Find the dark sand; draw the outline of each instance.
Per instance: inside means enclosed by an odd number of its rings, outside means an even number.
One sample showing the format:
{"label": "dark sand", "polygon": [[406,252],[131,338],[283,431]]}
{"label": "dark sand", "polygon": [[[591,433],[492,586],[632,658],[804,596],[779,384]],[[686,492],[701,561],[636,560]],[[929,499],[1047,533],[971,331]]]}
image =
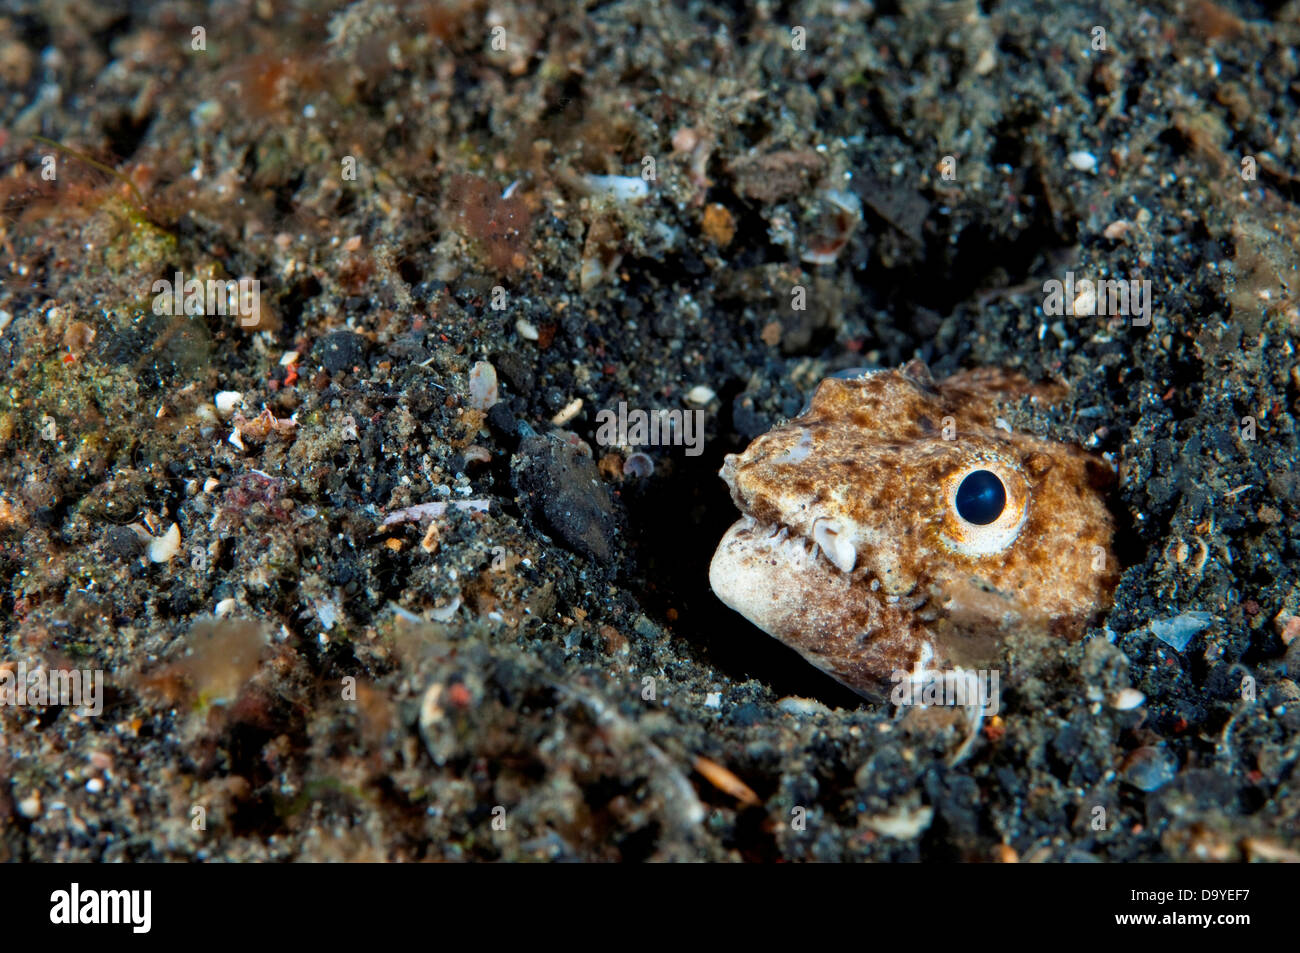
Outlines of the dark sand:
{"label": "dark sand", "polygon": [[[585,17],[568,4],[385,2],[288,4],[5,0],[0,13],[0,569],[0,664],[104,672],[103,710],[0,706],[0,860],[1238,860],[1300,857],[1300,666],[1296,454],[1300,4],[1114,3],[1100,19],[1091,5],[1008,3],[605,4]],[[707,587],[708,558],[736,513],[716,473],[723,457],[793,412],[826,373],[920,357],[937,372],[998,365],[1072,388],[1055,412],[1014,422],[1109,455],[1121,475],[1113,503],[1124,567],[1114,609],[1081,641],[1015,645],[1004,668],[1002,710],[971,734],[961,711],[866,705],[718,603]],[[595,445],[599,409],[694,407],[704,409],[704,452],[649,447],[653,473],[624,475],[625,448]],[[1150,279],[1151,320],[1043,314],[1043,282],[1075,276]],[[155,314],[155,280],[257,278],[262,309],[253,328],[231,314]],[[487,500],[486,512],[451,507],[431,524],[381,525],[386,515],[416,503]],[[1180,651],[1155,637],[1149,624],[1191,612],[1206,623]],[[221,390],[242,393],[241,450],[212,401]],[[499,403],[470,392],[470,368],[484,360],[496,369]],[[623,201],[595,176],[624,176],[647,197]]]}

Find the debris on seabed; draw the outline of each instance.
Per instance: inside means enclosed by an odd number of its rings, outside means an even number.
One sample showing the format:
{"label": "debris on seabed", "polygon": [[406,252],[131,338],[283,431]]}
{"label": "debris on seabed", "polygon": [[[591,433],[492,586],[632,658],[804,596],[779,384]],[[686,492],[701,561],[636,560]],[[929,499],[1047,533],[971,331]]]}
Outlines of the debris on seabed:
{"label": "debris on seabed", "polygon": [[838,190],[832,190],[821,193],[825,209],[814,234],[809,238],[800,259],[811,264],[831,264],[836,260],[851,238],[862,218],[861,201],[854,193]]}
{"label": "debris on seabed", "polygon": [[638,451],[630,454],[622,464],[622,474],[628,478],[643,479],[654,473],[654,462],[652,458],[643,452]]}
{"label": "debris on seabed", "polygon": [[491,363],[484,361],[479,361],[472,366],[469,373],[469,404],[471,408],[484,411],[488,410],[498,402],[499,398],[497,372]]}
{"label": "debris on seabed", "polygon": [[640,177],[608,175],[585,175],[582,180],[590,194],[608,197],[619,203],[640,202],[649,195],[649,184]]}
{"label": "debris on seabed", "polygon": [[581,411],[584,403],[582,398],[575,398],[567,404],[551,419],[551,423],[556,426],[562,426],[566,424],[576,417]]}
{"label": "debris on seabed", "polygon": [[1190,611],[1170,618],[1154,620],[1150,623],[1150,629],[1156,637],[1179,652],[1184,651],[1193,637],[1206,628],[1216,619],[1213,615],[1204,611]]}
{"label": "debris on seabed", "polygon": [[178,524],[173,523],[165,535],[153,539],[150,543],[148,549],[149,559],[155,563],[167,562],[175,556],[181,547],[181,535]]}
{"label": "debris on seabed", "polygon": [[490,503],[489,499],[472,499],[451,502],[437,501],[413,505],[389,513],[381,524],[381,528],[404,522],[417,522],[428,519],[433,519],[445,515],[449,507],[464,511],[488,512]]}
{"label": "debris on seabed", "polygon": [[1092,153],[1085,151],[1075,151],[1068,154],[1067,159],[1072,168],[1082,172],[1095,172],[1098,163],[1096,158]]}
{"label": "debris on seabed", "polygon": [[738,800],[745,806],[758,806],[761,802],[756,793],[730,770],[703,756],[696,756],[693,766],[695,770],[715,787]]}
{"label": "debris on seabed", "polygon": [[214,397],[213,402],[218,413],[222,419],[228,419],[235,411],[239,407],[243,405],[243,393],[236,391],[218,391]]}
{"label": "debris on seabed", "polygon": [[689,403],[699,406],[706,405],[716,398],[716,391],[705,385],[697,385],[690,390],[685,396],[685,400]]}
{"label": "debris on seabed", "polygon": [[1160,747],[1145,746],[1135,750],[1126,758],[1121,772],[1124,780],[1138,789],[1148,793],[1157,790],[1176,776],[1178,767],[1177,759],[1172,753]]}
{"label": "debris on seabed", "polygon": [[928,804],[912,809],[901,806],[885,814],[861,818],[862,825],[878,834],[895,839],[904,840],[915,838],[929,827],[933,819],[934,808]]}
{"label": "debris on seabed", "polygon": [[1113,709],[1123,711],[1136,708],[1145,702],[1146,696],[1140,691],[1129,686],[1117,692],[1110,698],[1110,705]]}

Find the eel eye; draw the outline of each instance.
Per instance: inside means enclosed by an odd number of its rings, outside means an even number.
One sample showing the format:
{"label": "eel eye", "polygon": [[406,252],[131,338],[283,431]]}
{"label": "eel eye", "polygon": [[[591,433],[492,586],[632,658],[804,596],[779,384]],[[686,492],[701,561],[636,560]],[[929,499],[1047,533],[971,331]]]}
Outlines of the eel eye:
{"label": "eel eye", "polygon": [[989,470],[981,469],[972,472],[963,479],[956,492],[955,505],[958,515],[967,522],[980,526],[985,526],[994,522],[1001,516],[1006,507],[1006,490],[998,476]]}
{"label": "eel eye", "polygon": [[1028,516],[1030,485],[1024,474],[1015,463],[993,455],[980,455],[966,466],[952,472],[943,482],[942,495],[946,508],[943,518],[942,539],[949,548],[964,555],[976,557],[997,555],[1007,550],[1019,536]]}

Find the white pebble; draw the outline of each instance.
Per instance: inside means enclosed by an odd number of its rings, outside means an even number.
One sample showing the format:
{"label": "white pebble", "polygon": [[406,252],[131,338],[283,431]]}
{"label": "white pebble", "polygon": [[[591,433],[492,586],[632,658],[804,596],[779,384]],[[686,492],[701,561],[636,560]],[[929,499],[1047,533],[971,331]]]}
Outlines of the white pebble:
{"label": "white pebble", "polygon": [[530,341],[539,341],[539,331],[533,324],[521,318],[516,323],[515,327],[519,335],[524,339]]}
{"label": "white pebble", "polygon": [[469,403],[472,408],[487,411],[499,401],[497,374],[493,365],[485,361],[475,362],[469,373]]}
{"label": "white pebble", "polygon": [[1095,156],[1089,152],[1083,151],[1070,152],[1066,159],[1075,170],[1092,173],[1097,169],[1097,160]]}
{"label": "white pebble", "polygon": [[583,406],[583,398],[574,398],[551,419],[551,423],[556,426],[562,426],[576,417],[580,412]]}
{"label": "white pebble", "polygon": [[1146,696],[1139,690],[1129,687],[1116,692],[1110,702],[1112,708],[1122,711],[1134,709],[1140,705],[1146,700]]}
{"label": "white pebble", "polygon": [[697,385],[690,390],[685,396],[686,401],[690,403],[702,406],[707,404],[716,397],[716,393],[710,388],[705,385]]}
{"label": "white pebble", "polygon": [[429,610],[427,615],[433,620],[439,622],[446,622],[452,619],[461,605],[461,598],[458,593],[451,601],[448,605],[441,607],[436,607]]}
{"label": "white pebble", "polygon": [[181,541],[181,534],[177,524],[173,523],[165,535],[153,539],[149,545],[148,554],[151,561],[157,563],[166,562],[173,558],[180,549]]}
{"label": "white pebble", "polygon": [[637,202],[649,195],[649,184],[639,177],[621,176],[587,175],[585,181],[589,188],[597,194],[607,195],[619,203]]}
{"label": "white pebble", "polygon": [[234,413],[235,409],[243,405],[243,396],[241,392],[233,391],[220,391],[215,396],[213,402],[221,418],[228,418]]}

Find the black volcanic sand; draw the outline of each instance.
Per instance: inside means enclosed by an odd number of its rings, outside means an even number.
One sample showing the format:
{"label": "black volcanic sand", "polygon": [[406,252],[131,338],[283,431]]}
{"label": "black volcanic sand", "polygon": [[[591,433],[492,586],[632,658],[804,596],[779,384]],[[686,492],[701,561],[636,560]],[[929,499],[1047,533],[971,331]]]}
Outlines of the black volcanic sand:
{"label": "black volcanic sand", "polygon": [[[605,5],[585,16],[566,4],[392,1],[294,4],[8,0],[0,14],[0,442],[0,564],[10,583],[0,602],[0,665],[103,671],[107,687],[98,717],[67,707],[0,707],[0,860],[370,859],[825,860],[1295,860],[1299,853],[1300,668],[1296,454],[1300,4],[1157,4],[871,3]],[[791,413],[828,372],[919,357],[938,373],[998,365],[1071,387],[1052,413],[1011,412],[1014,424],[1085,445],[1117,462],[1122,577],[1114,607],[1081,642],[1028,640],[1009,649],[1000,712],[971,731],[962,711],[866,705],[718,603],[707,588],[707,561],[735,511],[717,474],[722,458]],[[647,447],[653,473],[624,475],[627,448],[595,445],[600,409],[688,407],[703,398],[705,448]],[[1066,275],[1149,279],[1152,320],[1043,314],[1043,283]],[[182,277],[260,280],[259,325],[228,315],[154,313],[154,281]],[[1181,651],[1155,637],[1149,624],[1191,613],[1205,623]],[[380,524],[403,506],[460,500],[431,523]],[[212,401],[221,390],[242,393],[239,448]],[[618,197],[605,176],[641,177],[653,173],[645,199]],[[499,402],[469,384],[479,361],[496,369]]]}

